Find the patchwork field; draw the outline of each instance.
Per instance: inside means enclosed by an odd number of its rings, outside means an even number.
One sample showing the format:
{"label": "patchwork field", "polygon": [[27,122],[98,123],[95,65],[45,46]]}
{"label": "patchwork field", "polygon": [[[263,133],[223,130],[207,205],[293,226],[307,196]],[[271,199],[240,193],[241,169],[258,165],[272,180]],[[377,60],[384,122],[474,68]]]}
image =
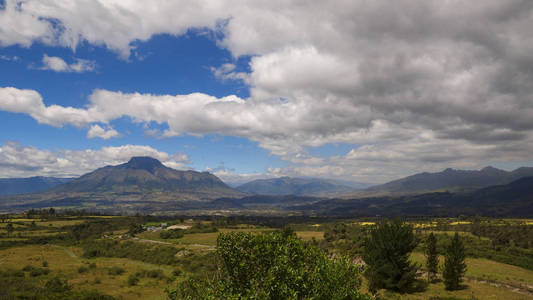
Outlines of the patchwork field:
{"label": "patchwork field", "polygon": [[[279,228],[242,223],[229,225],[223,222],[204,220],[192,220],[147,221],[141,218],[108,216],[70,217],[60,218],[40,218],[14,217],[0,224],[0,270],[22,273],[24,282],[36,287],[43,287],[56,277],[66,280],[71,291],[95,291],[120,299],[167,299],[166,289],[172,289],[180,282],[191,276],[200,276],[214,271],[213,256],[219,234],[233,232],[247,232],[257,234],[274,231]],[[465,276],[465,288],[457,291],[446,291],[442,282],[438,280],[428,285],[423,291],[406,294],[399,294],[383,290],[379,292],[386,299],[474,299],[533,299],[533,271],[527,268],[481,257],[467,257],[468,269]],[[377,225],[374,221],[349,221],[347,227],[339,232],[339,222],[328,221],[323,223],[310,222],[289,224],[298,238],[304,241],[311,241],[328,251],[333,251],[355,239],[349,225],[367,231]],[[431,232],[445,239],[457,230],[464,239],[476,241],[467,247],[480,247],[493,242],[489,237],[476,236],[464,228],[471,225],[470,221],[447,220],[446,226],[456,230],[450,231],[434,226],[435,222],[412,222],[413,228],[420,231],[421,240]],[[423,268],[426,257],[418,250],[411,254],[412,260],[423,266],[418,278],[425,279]],[[164,239],[160,233],[180,229],[182,235]],[[86,254],[93,247],[114,247],[100,253]],[[516,225],[531,222],[513,219],[504,221]],[[132,235],[132,224],[138,224],[136,228],[145,228]],[[167,222],[171,229],[160,227]],[[135,251],[148,251],[145,256]],[[122,245],[131,245],[125,248],[115,248]],[[6,224],[12,224],[11,232]],[[127,251],[133,245],[136,250]],[[494,227],[501,223],[493,221]],[[364,284],[361,291],[367,291]],[[512,259],[512,254],[505,252]],[[529,258],[525,257],[526,266]]]}

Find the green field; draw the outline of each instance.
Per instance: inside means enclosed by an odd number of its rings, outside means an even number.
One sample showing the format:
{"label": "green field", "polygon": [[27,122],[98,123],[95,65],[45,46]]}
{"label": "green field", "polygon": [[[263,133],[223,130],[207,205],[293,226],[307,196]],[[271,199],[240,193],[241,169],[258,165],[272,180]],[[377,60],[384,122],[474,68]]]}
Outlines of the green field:
{"label": "green field", "polygon": [[[139,232],[134,237],[127,235],[131,222],[146,226],[158,226],[162,223],[183,224],[178,220],[156,220],[134,217],[99,216],[32,219],[20,216],[9,219],[14,231],[8,233],[6,229],[8,222],[0,223],[0,270],[47,269],[48,273],[34,276],[25,270],[24,280],[29,284],[42,287],[48,281],[57,276],[66,280],[73,291],[96,290],[101,293],[124,299],[166,299],[165,289],[172,288],[189,276],[201,276],[214,271],[213,255],[219,234],[233,232],[250,232],[256,234],[273,231],[279,228],[247,223],[230,224],[205,220],[197,220],[185,224],[199,229],[185,229],[183,237],[164,239],[160,235],[164,230]],[[464,283],[467,288],[456,291],[446,291],[441,281],[430,283],[424,291],[407,294],[400,294],[383,290],[378,293],[387,299],[480,299],[533,299],[533,270],[481,257],[467,257],[468,268]],[[330,221],[321,223],[289,223],[297,237],[306,242],[312,242],[328,251],[335,252],[342,248],[347,253],[356,253],[348,247],[351,231],[336,241],[330,236],[339,221]],[[477,237],[465,229],[472,222],[450,219],[446,219],[446,229],[426,225],[437,223],[432,221],[410,222],[416,230],[424,229],[419,236],[423,239],[429,232],[445,237],[457,231],[463,238],[477,241],[476,248],[491,243],[490,237]],[[127,243],[155,254],[145,255],[135,255],[122,248],[121,252],[87,256],[85,250],[88,244],[107,242],[117,246]],[[369,221],[348,220],[346,224],[370,230],[376,223]],[[89,236],[81,235],[77,240],[72,237],[77,228],[97,232]],[[487,221],[496,226],[502,222],[526,225],[530,220]],[[424,255],[418,250],[410,255],[413,261],[424,264]],[[161,263],[154,263],[158,255],[164,258]],[[217,232],[200,232],[214,227]],[[123,269],[122,274],[112,273],[117,269]],[[138,278],[134,285],[130,283],[132,277]],[[145,274],[160,274],[155,277],[146,276]],[[423,269],[419,279],[425,279]],[[361,291],[367,291],[364,284]]]}

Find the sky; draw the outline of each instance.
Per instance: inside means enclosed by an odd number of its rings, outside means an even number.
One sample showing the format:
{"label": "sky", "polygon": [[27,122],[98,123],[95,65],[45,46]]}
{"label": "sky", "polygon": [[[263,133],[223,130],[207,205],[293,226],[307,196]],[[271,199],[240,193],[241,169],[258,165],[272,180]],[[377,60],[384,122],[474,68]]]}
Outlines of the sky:
{"label": "sky", "polygon": [[254,179],[284,176],[328,178],[352,182],[379,183],[424,171],[433,172],[447,168],[476,169],[489,165],[509,170],[522,166],[533,166],[533,0],[486,0],[482,1],[436,0],[265,1],[231,0],[204,1],[62,0],[0,0],[0,177],[77,176],[103,166],[124,163],[132,156],[149,155],[174,168],[212,172],[227,182],[238,183]]}

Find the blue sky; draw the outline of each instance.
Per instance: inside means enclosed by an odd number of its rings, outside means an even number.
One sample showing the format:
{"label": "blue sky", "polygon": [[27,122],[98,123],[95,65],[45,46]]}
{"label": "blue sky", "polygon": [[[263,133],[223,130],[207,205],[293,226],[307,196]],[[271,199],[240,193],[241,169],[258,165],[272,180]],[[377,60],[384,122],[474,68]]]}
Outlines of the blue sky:
{"label": "blue sky", "polygon": [[[52,47],[37,43],[28,48],[16,45],[0,49],[0,54],[5,58],[0,60],[0,86],[9,86],[38,91],[42,96],[46,105],[54,104],[82,108],[87,104],[87,98],[95,88],[130,93],[134,92],[166,95],[188,94],[200,91],[217,97],[236,95],[244,99],[249,96],[248,87],[239,81],[223,81],[215,77],[210,68],[227,63],[236,64],[236,71],[248,71],[249,56],[234,59],[228,51],[217,47],[216,42],[209,33],[191,30],[187,34],[177,37],[166,34],[156,35],[145,42],[137,42],[135,54],[125,60],[101,46],[94,46],[84,43],[73,50],[60,47]],[[240,173],[265,173],[269,167],[281,167],[286,165],[283,161],[258,147],[256,143],[244,138],[225,136],[215,133],[202,136],[184,136],[169,138],[158,138],[147,135],[143,124],[134,124],[128,116],[113,121],[109,124],[120,132],[122,136],[109,140],[86,137],[86,129],[68,125],[58,128],[42,125],[28,116],[6,112],[0,112],[3,125],[0,130],[0,143],[15,141],[23,145],[31,145],[41,149],[70,149],[75,150],[98,149],[104,146],[119,146],[124,144],[141,145],[149,145],[156,149],[169,153],[184,152],[191,160],[185,166],[199,170],[204,170],[224,166]],[[82,59],[95,62],[94,70],[78,73],[57,72],[52,70],[43,70],[43,55],[61,58],[67,62]],[[151,123],[151,127],[162,131],[169,126]]]}
{"label": "blue sky", "polygon": [[211,171],[228,182],[242,182],[258,178],[283,176],[316,177],[377,183],[424,171],[439,171],[446,168],[477,169],[490,165],[506,169],[533,164],[533,93],[531,89],[533,54],[530,25],[532,16],[519,11],[533,11],[532,5],[521,1],[476,4],[418,0],[400,1],[392,5],[388,1],[332,3],[222,1],[197,3],[155,0],[139,3],[116,1],[73,2],[69,7],[56,0],[0,1],[0,166],[0,177],[53,176],[76,176],[105,165],[122,163],[134,155],[152,155],[173,168]]}

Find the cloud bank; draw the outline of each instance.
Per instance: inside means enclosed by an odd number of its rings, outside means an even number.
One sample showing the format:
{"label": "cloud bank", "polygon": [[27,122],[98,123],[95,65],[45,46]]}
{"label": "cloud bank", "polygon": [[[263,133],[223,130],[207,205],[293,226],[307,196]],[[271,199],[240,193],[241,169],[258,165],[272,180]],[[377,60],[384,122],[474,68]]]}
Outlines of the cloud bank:
{"label": "cloud bank", "polygon": [[[406,170],[431,170],[445,166],[474,166],[487,162],[532,161],[533,157],[533,28],[533,2],[526,0],[490,0],[479,2],[423,0],[310,2],[290,1],[218,1],[212,2],[154,1],[149,4],[118,1],[76,1],[67,5],[57,0],[23,1],[8,0],[0,14],[0,44],[28,46],[35,42],[74,48],[82,42],[105,46],[127,59],[137,43],[162,32],[180,36],[193,28],[202,28],[216,32],[218,45],[230,51],[234,57],[251,55],[250,73],[236,73],[232,64],[212,67],[213,74],[223,80],[242,80],[250,87],[250,99],[243,99],[233,96],[218,98],[202,93],[179,95],[126,94],[119,91],[95,90],[84,108],[63,107],[44,103],[37,91],[3,87],[0,91],[0,109],[30,115],[41,123],[59,127],[68,124],[85,128],[95,123],[107,123],[126,115],[136,122],[153,122],[169,124],[164,136],[197,135],[212,133],[246,137],[292,164],[283,173],[337,177],[349,176],[376,181],[397,176]],[[345,143],[358,145],[345,155],[324,158],[311,155],[306,149],[330,143]]]}
{"label": "cloud bank", "polygon": [[97,168],[109,165],[116,165],[127,162],[133,156],[150,156],[160,160],[164,164],[169,167],[177,169],[188,169],[189,157],[184,153],[179,153],[171,154],[159,151],[149,146],[139,145],[126,145],[115,147],[103,147],[99,149],[91,150],[70,150],[66,149],[62,150],[52,151],[40,149],[33,147],[20,145],[14,142],[7,142],[0,146],[0,177],[25,177],[38,175],[43,176],[58,176],[63,177],[78,176],[93,171]]}

